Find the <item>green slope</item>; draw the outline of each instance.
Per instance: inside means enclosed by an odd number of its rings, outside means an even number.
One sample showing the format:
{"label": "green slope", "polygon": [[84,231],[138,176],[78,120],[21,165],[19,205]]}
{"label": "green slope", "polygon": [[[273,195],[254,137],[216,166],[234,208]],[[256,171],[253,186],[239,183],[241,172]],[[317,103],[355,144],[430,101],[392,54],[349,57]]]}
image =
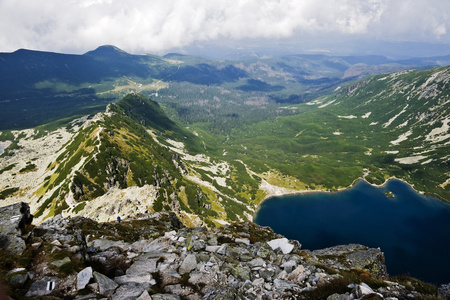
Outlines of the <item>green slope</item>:
{"label": "green slope", "polygon": [[366,174],[366,178],[369,182],[380,184],[390,177],[402,178],[412,184],[418,190],[446,201],[450,201],[450,187],[447,183],[450,176],[449,158],[449,111],[450,67],[424,71],[414,71],[375,76],[357,83],[342,87],[329,96],[320,98],[310,103],[293,107],[300,112],[296,115],[258,123],[234,130],[225,146],[228,155],[235,159],[241,159],[253,169],[269,177],[270,171],[278,171],[285,176],[292,176],[298,182],[280,181],[283,185],[299,188],[315,189],[319,187],[332,190],[349,186],[356,179]]}

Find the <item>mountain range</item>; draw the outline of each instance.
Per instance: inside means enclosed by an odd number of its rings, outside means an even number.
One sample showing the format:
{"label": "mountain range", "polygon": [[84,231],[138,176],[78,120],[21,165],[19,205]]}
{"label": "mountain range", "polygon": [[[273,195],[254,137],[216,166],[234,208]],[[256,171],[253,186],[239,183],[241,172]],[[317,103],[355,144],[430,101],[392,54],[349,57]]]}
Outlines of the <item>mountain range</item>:
{"label": "mountain range", "polygon": [[[417,190],[446,202],[450,201],[448,89],[450,78],[450,67],[429,68],[423,66],[437,63],[437,59],[424,59],[418,70],[407,70],[409,65],[379,57],[293,56],[252,61],[215,61],[169,53],[163,57],[130,55],[110,45],[82,55],[68,55],[21,50],[0,56],[2,115],[0,141],[5,150],[0,158],[0,198],[4,205],[21,201],[28,202],[38,222],[59,214],[66,216],[80,215],[103,221],[138,216],[145,213],[169,210],[174,211],[184,224],[217,226],[240,220],[252,220],[260,202],[268,196],[314,190],[333,191],[347,188],[361,178],[373,184],[382,184],[390,177],[402,178]],[[27,125],[30,129],[17,129]]]}

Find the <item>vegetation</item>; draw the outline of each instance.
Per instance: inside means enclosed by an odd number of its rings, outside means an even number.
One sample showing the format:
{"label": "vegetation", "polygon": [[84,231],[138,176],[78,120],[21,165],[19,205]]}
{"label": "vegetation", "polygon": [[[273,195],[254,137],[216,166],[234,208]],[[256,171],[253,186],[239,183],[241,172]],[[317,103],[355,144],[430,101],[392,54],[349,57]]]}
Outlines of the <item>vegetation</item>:
{"label": "vegetation", "polygon": [[14,188],[10,188],[4,189],[4,190],[0,192],[0,200],[3,200],[17,192],[20,189],[17,187],[12,187]]}

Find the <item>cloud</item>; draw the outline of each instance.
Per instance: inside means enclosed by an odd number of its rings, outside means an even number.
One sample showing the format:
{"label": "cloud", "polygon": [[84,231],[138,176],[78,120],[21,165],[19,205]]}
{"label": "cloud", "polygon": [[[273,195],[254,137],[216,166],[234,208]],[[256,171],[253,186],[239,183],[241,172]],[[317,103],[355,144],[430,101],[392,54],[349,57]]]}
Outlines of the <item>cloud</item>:
{"label": "cloud", "polygon": [[312,36],[325,39],[332,36],[355,37],[363,36],[380,39],[410,41],[432,41],[449,42],[450,13],[450,2],[437,0],[426,1],[406,0],[301,0],[138,0],[32,0],[0,0],[0,51],[11,51],[21,48],[27,48],[54,51],[84,52],[103,44],[112,44],[130,52],[149,52],[160,53],[172,48],[187,46],[196,42],[220,40],[266,39],[270,40],[293,39],[303,36]]}

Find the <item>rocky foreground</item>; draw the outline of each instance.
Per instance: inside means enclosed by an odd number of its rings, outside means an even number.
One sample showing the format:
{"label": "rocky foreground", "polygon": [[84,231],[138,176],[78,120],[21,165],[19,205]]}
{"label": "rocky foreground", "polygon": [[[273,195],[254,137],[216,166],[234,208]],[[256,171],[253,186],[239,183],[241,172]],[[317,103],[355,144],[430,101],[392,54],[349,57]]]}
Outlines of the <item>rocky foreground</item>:
{"label": "rocky foreground", "polygon": [[81,217],[69,218],[55,217],[36,227],[30,225],[32,219],[27,204],[19,203],[11,206],[0,208],[0,271],[7,295],[12,299],[218,299],[430,299],[448,298],[448,286],[435,287],[408,277],[389,278],[381,251],[360,245],[345,245],[314,251],[302,250],[300,244],[276,234],[271,229],[248,222],[237,223],[221,228],[209,229],[201,227],[187,228],[170,212],[158,213],[120,222],[100,223]]}

